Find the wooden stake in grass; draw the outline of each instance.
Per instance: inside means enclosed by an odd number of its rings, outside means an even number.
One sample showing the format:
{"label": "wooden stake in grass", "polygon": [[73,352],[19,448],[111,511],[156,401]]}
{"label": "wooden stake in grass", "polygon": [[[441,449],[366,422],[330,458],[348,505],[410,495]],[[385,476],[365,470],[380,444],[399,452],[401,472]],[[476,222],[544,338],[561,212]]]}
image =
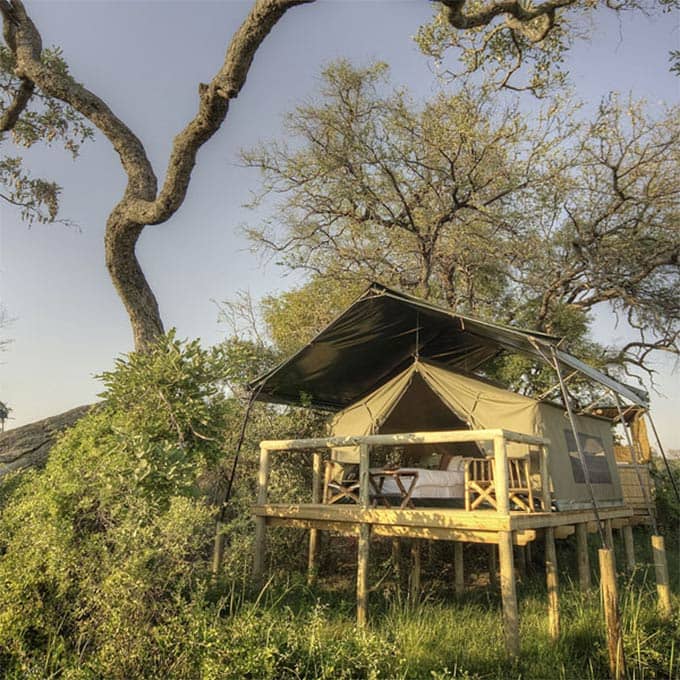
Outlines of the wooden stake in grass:
{"label": "wooden stake in grass", "polygon": [[[317,567],[317,559],[319,534],[318,529],[313,528],[309,530],[308,574],[307,575],[307,582],[309,586],[313,586],[316,580],[318,568]],[[322,490],[321,487],[321,476],[322,457],[320,452],[314,452],[313,456],[312,473],[312,503],[317,504],[321,503]]]}
{"label": "wooden stake in grass", "polygon": [[613,680],[625,680],[625,664],[622,633],[618,602],[614,553],[609,547],[598,550],[600,574],[600,581],[605,620],[610,672]]}
{"label": "wooden stake in grass", "polygon": [[657,584],[658,604],[660,613],[666,618],[670,617],[672,613],[670,595],[669,579],[664,537],[660,535],[652,535],[651,540],[656,577]]}

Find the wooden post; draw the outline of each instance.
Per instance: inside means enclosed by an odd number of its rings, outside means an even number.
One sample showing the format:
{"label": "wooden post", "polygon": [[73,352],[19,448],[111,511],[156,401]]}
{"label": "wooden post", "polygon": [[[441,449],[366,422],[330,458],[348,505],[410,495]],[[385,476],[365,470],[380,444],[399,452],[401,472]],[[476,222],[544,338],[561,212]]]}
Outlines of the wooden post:
{"label": "wooden post", "polygon": [[586,523],[580,523],[576,525],[576,540],[579,583],[581,592],[586,592],[590,590],[591,586],[591,576],[588,549],[588,535]]}
{"label": "wooden post", "polygon": [[400,542],[398,538],[393,538],[391,544],[392,553],[391,554],[392,564],[395,580],[399,589],[401,588],[401,557]]}
{"label": "wooden post", "polygon": [[614,543],[614,539],[611,519],[606,519],[608,520],[604,520],[605,532],[607,547],[613,551],[615,550]]}
{"label": "wooden post", "polygon": [[651,540],[656,576],[657,586],[658,602],[659,610],[662,616],[669,618],[672,612],[670,596],[669,579],[664,537],[660,535],[652,535]]}
{"label": "wooden post", "polygon": [[516,562],[517,566],[516,570],[519,576],[520,582],[526,578],[527,570],[526,553],[523,546],[516,546]]}
{"label": "wooden post", "polygon": [[465,586],[464,563],[464,555],[463,551],[464,547],[463,543],[456,541],[454,544],[454,588],[456,596],[460,597],[464,592]]}
{"label": "wooden post", "polygon": [[560,632],[560,621],[559,604],[558,581],[557,559],[555,541],[555,534],[553,526],[545,529],[545,557],[546,579],[548,599],[548,625],[550,637],[554,640],[558,639]]}
{"label": "wooden post", "polygon": [[[266,543],[266,517],[256,516],[253,574],[255,580],[261,580],[264,570]],[[257,486],[257,501],[258,505],[265,505],[267,502],[267,491],[269,479],[270,463],[270,451],[262,446],[260,452],[260,461]]]}
{"label": "wooden post", "polygon": [[636,564],[633,529],[630,525],[625,525],[622,529],[623,542],[624,544],[627,570],[631,572],[635,571]]}
{"label": "wooden post", "polygon": [[498,532],[501,590],[506,650],[509,656],[515,658],[519,656],[519,621],[513,558],[513,543],[512,532],[506,531]]}
{"label": "wooden post", "polygon": [[[370,525],[362,521],[359,531],[357,558],[357,625],[361,627],[365,626],[367,622],[368,594],[368,571],[370,536]],[[369,506],[369,446],[363,443],[360,447],[360,504],[363,510],[367,510]]]}
{"label": "wooden post", "polygon": [[411,562],[410,596],[413,603],[419,600],[421,589],[421,541],[418,539],[413,539],[411,543]]}
{"label": "wooden post", "polygon": [[495,465],[494,472],[494,478],[496,494],[497,510],[498,514],[509,514],[509,495],[508,491],[509,485],[509,475],[505,440],[502,436],[494,438],[494,461]]}
{"label": "wooden post", "polygon": [[599,560],[601,592],[604,610],[610,671],[611,677],[615,680],[625,680],[625,664],[620,616],[619,614],[614,553],[609,547],[598,550]]}
{"label": "wooden post", "polygon": [[540,458],[541,495],[542,510],[546,512],[551,512],[551,498],[550,483],[548,467],[548,450],[546,446],[542,446],[540,450],[541,455]]}
{"label": "wooden post", "polygon": [[534,572],[533,565],[533,554],[532,543],[530,542],[526,544],[525,548],[527,567],[528,572]]}
{"label": "wooden post", "polygon": [[[317,558],[319,534],[318,529],[314,528],[309,530],[309,544],[307,582],[310,587],[315,583],[318,569],[317,564]],[[314,452],[312,462],[312,503],[317,504],[321,503],[321,475],[322,457],[320,452]]]}
{"label": "wooden post", "polygon": [[497,572],[498,568],[497,551],[497,545],[492,543],[488,545],[489,567],[489,582],[492,587],[498,587],[498,576]]}

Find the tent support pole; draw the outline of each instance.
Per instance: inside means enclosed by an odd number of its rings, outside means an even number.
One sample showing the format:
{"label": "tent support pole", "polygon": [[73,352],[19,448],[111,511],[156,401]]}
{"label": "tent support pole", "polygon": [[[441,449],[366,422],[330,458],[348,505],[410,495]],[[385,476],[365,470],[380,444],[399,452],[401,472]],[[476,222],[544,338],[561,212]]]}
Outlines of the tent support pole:
{"label": "tent support pole", "polygon": [[609,390],[615,399],[620,423],[623,427],[630,452],[633,465],[652,526],[654,535],[659,534],[654,510],[648,490],[644,484],[637,457],[637,448],[634,444],[631,434],[630,429],[625,421],[621,400],[618,394],[614,390]]}
{"label": "tent support pole", "polygon": [[581,442],[578,434],[578,430],[571,405],[569,393],[563,379],[556,348],[551,345],[551,349],[553,361],[553,367],[558,377],[565,406],[574,438],[577,451],[590,497],[593,511],[595,515],[602,546],[606,546],[607,544],[597,503],[593,490],[589,471],[586,464],[585,456]]}

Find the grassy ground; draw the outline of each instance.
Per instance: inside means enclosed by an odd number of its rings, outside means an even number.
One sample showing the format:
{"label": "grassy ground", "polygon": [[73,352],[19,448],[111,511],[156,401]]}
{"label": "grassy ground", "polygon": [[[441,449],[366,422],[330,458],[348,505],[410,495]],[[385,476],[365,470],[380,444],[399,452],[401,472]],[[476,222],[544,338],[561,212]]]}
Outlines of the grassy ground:
{"label": "grassy ground", "polygon": [[[247,607],[248,616],[255,616],[267,631],[271,666],[263,667],[253,677],[305,677],[312,678],[353,677],[424,678],[439,680],[450,678],[582,679],[608,678],[608,665],[601,609],[597,590],[582,595],[574,584],[572,544],[562,540],[558,558],[561,569],[560,600],[562,634],[556,643],[549,638],[547,628],[547,604],[542,568],[537,562],[519,584],[521,635],[521,656],[513,663],[505,658],[499,594],[485,583],[484,554],[473,549],[465,553],[472,587],[457,601],[450,591],[450,575],[443,564],[440,545],[427,561],[430,568],[419,602],[411,602],[393,580],[387,560],[382,561],[380,548],[374,551],[373,583],[380,582],[371,595],[369,628],[364,632],[355,631],[352,582],[349,571],[343,574],[343,566],[319,581],[317,588],[309,589],[300,584],[282,588],[273,584],[262,594],[257,611]],[[674,617],[665,622],[657,615],[654,570],[649,563],[648,534],[641,530],[635,535],[640,565],[633,575],[620,574],[619,584],[628,672],[629,678],[680,678],[680,599],[674,594]],[[678,592],[678,553],[675,547],[668,552],[674,592]],[[292,635],[285,621],[294,621],[297,633]],[[593,540],[591,565],[596,565],[596,547]],[[623,562],[623,546],[617,546],[619,564]],[[308,642],[301,647],[296,640],[299,635]],[[243,616],[244,609],[234,615]]]}

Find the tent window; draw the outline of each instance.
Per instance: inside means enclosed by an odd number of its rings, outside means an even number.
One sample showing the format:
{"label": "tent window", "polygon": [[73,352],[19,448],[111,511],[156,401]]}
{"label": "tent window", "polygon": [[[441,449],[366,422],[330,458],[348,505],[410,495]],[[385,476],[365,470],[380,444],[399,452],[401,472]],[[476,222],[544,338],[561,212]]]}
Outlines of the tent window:
{"label": "tent window", "polygon": [[[579,432],[578,434],[591,482],[595,484],[611,484],[612,480],[606,453],[602,441],[599,437],[590,434]],[[575,482],[583,484],[587,481],[579,458],[575,439],[571,429],[565,429],[564,432]]]}

